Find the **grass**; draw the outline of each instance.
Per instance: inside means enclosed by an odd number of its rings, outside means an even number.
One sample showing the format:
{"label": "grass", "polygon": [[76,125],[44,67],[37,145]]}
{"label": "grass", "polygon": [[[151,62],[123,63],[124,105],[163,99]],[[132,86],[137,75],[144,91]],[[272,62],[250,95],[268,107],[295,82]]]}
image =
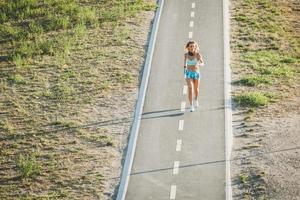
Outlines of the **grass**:
{"label": "grass", "polygon": [[267,75],[266,77],[270,79],[275,77],[278,78],[282,79],[289,78],[294,78],[295,74],[295,70],[293,66],[293,64],[297,64],[297,60],[296,56],[280,56],[277,51],[277,53],[273,51],[258,51],[254,52],[250,52],[245,54],[243,59],[245,63],[249,63],[249,66],[256,72],[260,75]]}
{"label": "grass", "polygon": [[17,161],[17,166],[19,169],[21,173],[21,177],[24,178],[28,178],[33,176],[34,175],[39,175],[41,171],[41,167],[39,163],[38,163],[36,159],[36,155],[33,153],[29,154],[23,155],[19,155],[19,157]]}
{"label": "grass", "polygon": [[[0,138],[0,160],[4,175],[0,177],[0,182],[5,183],[0,185],[0,199],[61,199],[104,199],[104,183],[107,179],[102,171],[110,163],[109,159],[115,156],[108,149],[118,148],[118,135],[123,134],[125,124],[105,125],[117,130],[117,135],[110,132],[101,132],[101,124],[97,126],[97,121],[105,121],[105,116],[101,113],[111,106],[110,97],[117,93],[124,92],[124,88],[135,88],[138,84],[138,75],[141,61],[144,56],[144,46],[138,45],[133,36],[141,33],[137,31],[143,19],[141,14],[156,8],[155,2],[141,1],[119,1],[39,0],[2,0],[0,4],[0,22],[1,56],[0,69],[0,103],[1,107]],[[83,176],[87,177],[87,183],[81,181]],[[130,60],[131,66],[123,70]],[[94,126],[86,126],[91,123],[96,123]],[[31,152],[39,152],[38,156]],[[112,59],[117,61],[112,65]],[[95,112],[94,107],[100,111]]]}
{"label": "grass", "polygon": [[22,76],[18,74],[14,74],[16,75],[10,75],[12,76],[8,77],[8,81],[12,83],[13,84],[25,84],[26,82]]}
{"label": "grass", "polygon": [[237,181],[242,191],[241,199],[267,199],[267,193],[266,195],[267,190],[266,188],[265,173],[259,169],[257,168],[248,168],[244,170],[243,171],[243,172],[237,176]]}
{"label": "grass", "polygon": [[248,75],[244,77],[238,81],[237,82],[237,83],[247,86],[251,87],[254,86],[258,86],[263,84],[264,85],[270,85],[272,83],[272,79],[268,76],[260,75],[261,76],[253,75]]}
{"label": "grass", "polygon": [[245,174],[240,174],[239,179],[242,184],[246,184],[249,180],[249,176]]}
{"label": "grass", "polygon": [[[298,23],[299,19],[297,11],[294,7],[298,7],[300,4],[290,0],[286,1],[256,0],[239,0],[237,1],[232,1],[231,39],[232,61],[231,59],[235,88],[233,99],[237,107],[237,110],[241,109],[245,110],[243,122],[263,124],[265,118],[274,118],[281,113],[288,112],[289,103],[296,99],[298,84],[299,86],[300,48],[299,32]],[[255,159],[250,159],[248,163],[239,168],[240,173],[237,177],[238,189],[233,193],[240,194],[238,198],[243,199],[270,199],[267,188],[268,184],[265,180],[265,173],[255,167],[259,165]],[[263,149],[263,143],[258,143],[251,138],[246,138],[248,142],[241,147],[241,150],[250,155]],[[259,137],[261,142],[265,139],[255,135],[261,132],[252,131],[254,138]],[[245,140],[247,132],[237,136],[244,138],[236,140]],[[245,129],[246,132],[254,129]]]}
{"label": "grass", "polygon": [[265,93],[274,94],[273,96],[281,96],[282,87],[289,86],[296,82],[299,77],[300,55],[300,42],[297,38],[297,31],[294,27],[291,14],[286,12],[285,6],[276,1],[272,2],[267,0],[262,1],[254,0],[250,0],[242,2],[235,2],[236,9],[233,13],[233,21],[235,24],[232,33],[232,47],[236,60],[231,64],[241,69],[240,79],[233,83],[238,83],[239,87],[245,86],[249,87],[242,90],[243,92],[236,93],[234,98],[237,105],[256,108],[266,105],[271,102],[277,102],[272,98],[260,93],[263,89]]}
{"label": "grass", "polygon": [[14,125],[9,121],[6,119],[4,120],[1,122],[0,121],[0,126],[2,130],[3,130],[7,133],[9,133],[7,134],[13,133],[14,129]]}
{"label": "grass", "polygon": [[85,134],[83,134],[81,133],[82,138],[90,142],[92,142],[100,146],[113,146],[114,144],[112,137],[111,137],[108,135],[103,135],[93,134],[93,135],[89,133],[85,132]]}
{"label": "grass", "polygon": [[250,144],[243,146],[242,149],[246,150],[256,148],[261,147],[261,145],[255,144]]}
{"label": "grass", "polygon": [[258,92],[250,92],[235,96],[234,99],[235,103],[239,106],[244,107],[258,107],[267,105],[270,101],[270,98],[265,94]]}

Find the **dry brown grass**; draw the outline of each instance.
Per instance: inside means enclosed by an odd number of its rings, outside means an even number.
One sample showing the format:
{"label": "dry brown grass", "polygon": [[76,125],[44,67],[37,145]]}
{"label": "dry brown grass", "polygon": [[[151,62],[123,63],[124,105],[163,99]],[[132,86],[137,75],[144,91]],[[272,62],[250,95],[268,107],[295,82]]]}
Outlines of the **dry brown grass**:
{"label": "dry brown grass", "polygon": [[[119,5],[115,1],[73,1],[83,6],[93,6],[97,14],[98,21],[93,26],[89,23],[84,26],[80,24],[74,28],[69,28],[52,31],[39,35],[40,39],[50,52],[44,53],[36,53],[21,57],[11,56],[20,42],[11,43],[11,39],[3,40],[1,44],[0,83],[0,119],[0,199],[111,199],[119,177],[122,153],[131,122],[139,80],[140,72],[145,54],[147,36],[155,5],[153,1],[145,3],[143,1],[129,2],[121,8],[127,13],[120,18]],[[29,52],[30,48],[26,44],[21,52]],[[104,16],[102,11],[107,7],[114,8],[112,11],[107,9]],[[47,42],[57,45],[52,49],[48,46]],[[33,40],[30,36],[27,40],[28,44],[32,44]]]}

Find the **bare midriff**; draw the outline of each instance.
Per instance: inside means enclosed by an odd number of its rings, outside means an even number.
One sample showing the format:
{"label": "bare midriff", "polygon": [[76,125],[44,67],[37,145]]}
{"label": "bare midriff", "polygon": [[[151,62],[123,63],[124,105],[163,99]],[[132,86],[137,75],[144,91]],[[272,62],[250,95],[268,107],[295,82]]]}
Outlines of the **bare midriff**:
{"label": "bare midriff", "polygon": [[199,68],[195,65],[191,65],[187,66],[187,69],[191,71],[197,71],[198,69]]}

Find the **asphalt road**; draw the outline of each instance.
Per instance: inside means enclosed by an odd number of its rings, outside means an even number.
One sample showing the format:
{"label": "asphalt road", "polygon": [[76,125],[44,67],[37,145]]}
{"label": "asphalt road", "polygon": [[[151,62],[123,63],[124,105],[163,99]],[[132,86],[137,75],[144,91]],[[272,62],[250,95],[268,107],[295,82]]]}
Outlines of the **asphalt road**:
{"label": "asphalt road", "polygon": [[[190,200],[225,200],[225,174],[224,99],[224,74],[223,41],[223,15],[222,0],[165,0],[158,31],[157,36],[147,91],[135,154],[126,196],[126,200],[165,200],[169,199]],[[183,62],[184,46],[189,39],[195,40],[199,43],[201,52],[204,58],[205,66],[201,68],[200,94],[199,98],[200,108],[191,113],[188,109],[188,99],[184,88],[186,84],[183,78]],[[182,112],[181,107],[186,101],[186,109]]]}

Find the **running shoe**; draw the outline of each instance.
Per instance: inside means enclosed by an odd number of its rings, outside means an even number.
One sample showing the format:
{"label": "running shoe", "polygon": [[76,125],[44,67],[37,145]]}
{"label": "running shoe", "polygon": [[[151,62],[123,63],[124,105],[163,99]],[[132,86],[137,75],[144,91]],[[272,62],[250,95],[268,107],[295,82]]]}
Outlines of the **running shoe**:
{"label": "running shoe", "polygon": [[198,100],[195,100],[194,103],[196,108],[200,107],[199,106],[199,104]]}
{"label": "running shoe", "polygon": [[194,112],[194,110],[195,110],[193,105],[191,105],[190,110],[190,112]]}

